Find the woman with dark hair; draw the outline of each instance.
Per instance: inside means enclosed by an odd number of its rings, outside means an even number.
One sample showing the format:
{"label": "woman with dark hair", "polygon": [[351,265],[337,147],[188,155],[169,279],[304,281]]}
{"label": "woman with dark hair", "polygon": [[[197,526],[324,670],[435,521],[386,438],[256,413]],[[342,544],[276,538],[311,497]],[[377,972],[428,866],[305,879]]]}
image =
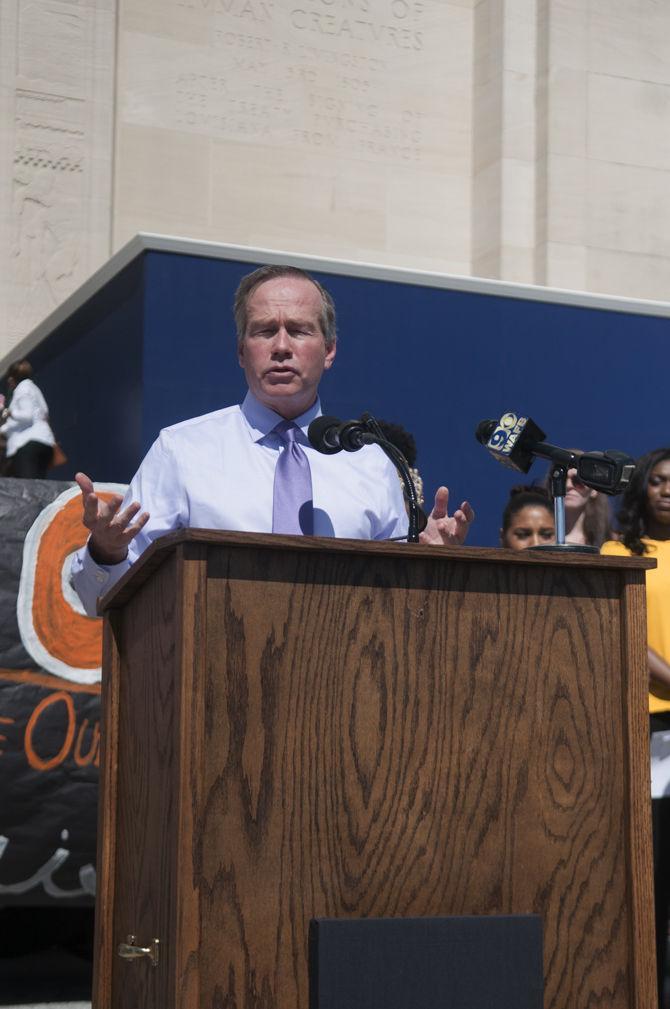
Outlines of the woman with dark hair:
{"label": "woman with dark hair", "polygon": [[21,478],[44,478],[52,459],[55,439],[49,424],[47,404],[40,390],[32,380],[32,366],[24,359],[11,365],[6,375],[6,386],[11,398],[8,405],[0,414],[0,432],[6,439],[6,475]]}
{"label": "woman with dark hair", "polygon": [[[661,448],[645,454],[638,461],[634,475],[624,493],[621,506],[617,516],[621,531],[621,541],[607,541],[602,548],[603,555],[646,556],[656,559],[657,567],[646,572],[648,658],[650,682],[649,707],[651,733],[670,731],[670,448]],[[656,940],[659,1006],[663,1005],[663,991],[668,933],[668,912],[670,905],[670,860],[664,851],[670,842],[670,797],[653,798],[654,868]]]}
{"label": "woman with dark hair", "polygon": [[649,657],[649,667],[651,684],[650,712],[670,712],[670,448],[661,448],[648,453],[639,459],[633,476],[623,495],[620,509],[617,516],[620,528],[620,541],[607,541],[602,548],[603,554],[648,556],[657,559],[657,568],[649,570],[646,575]]}
{"label": "woman with dark hair", "polygon": [[539,487],[520,485],[512,488],[508,502],[503,513],[500,535],[501,546],[517,551],[531,547],[555,542],[555,525],[553,507],[546,492]]}

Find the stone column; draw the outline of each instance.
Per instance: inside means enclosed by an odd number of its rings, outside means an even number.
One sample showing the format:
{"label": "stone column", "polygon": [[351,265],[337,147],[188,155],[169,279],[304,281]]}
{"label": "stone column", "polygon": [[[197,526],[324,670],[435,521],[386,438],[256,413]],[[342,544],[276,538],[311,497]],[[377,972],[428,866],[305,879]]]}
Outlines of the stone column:
{"label": "stone column", "polygon": [[537,104],[538,16],[543,0],[480,0],[474,11],[474,48],[472,265],[472,274],[533,284],[535,276],[535,252],[538,211],[536,186],[538,129]]}
{"label": "stone column", "polygon": [[545,267],[538,272],[538,283],[637,297],[668,300],[670,289],[670,30],[670,5],[652,0],[551,0],[551,15],[548,26],[546,183],[547,205],[546,246],[537,248]]}
{"label": "stone column", "polygon": [[3,238],[0,248],[0,302],[3,314],[2,341],[5,352],[46,316],[106,258],[111,250],[111,191],[115,24],[115,0],[3,0],[0,9],[0,214]]}
{"label": "stone column", "polygon": [[667,299],[670,288],[670,43],[670,6],[651,0],[480,0],[474,10],[475,72],[473,116],[473,189],[472,272],[477,275],[528,283],[654,299]]}

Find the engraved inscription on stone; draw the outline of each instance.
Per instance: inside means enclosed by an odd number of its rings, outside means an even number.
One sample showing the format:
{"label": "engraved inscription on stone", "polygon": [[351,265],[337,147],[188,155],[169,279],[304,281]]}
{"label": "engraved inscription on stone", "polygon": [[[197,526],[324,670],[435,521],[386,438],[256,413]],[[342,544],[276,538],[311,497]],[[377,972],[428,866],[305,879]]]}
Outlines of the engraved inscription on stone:
{"label": "engraved inscription on stone", "polygon": [[436,92],[446,91],[441,36],[446,6],[438,0],[171,0],[170,22],[158,33],[150,34],[141,18],[138,0],[132,0],[124,43],[125,83],[121,115],[124,123],[194,132],[225,140],[267,144],[346,158],[439,169],[444,145],[431,136],[443,110],[430,122]]}

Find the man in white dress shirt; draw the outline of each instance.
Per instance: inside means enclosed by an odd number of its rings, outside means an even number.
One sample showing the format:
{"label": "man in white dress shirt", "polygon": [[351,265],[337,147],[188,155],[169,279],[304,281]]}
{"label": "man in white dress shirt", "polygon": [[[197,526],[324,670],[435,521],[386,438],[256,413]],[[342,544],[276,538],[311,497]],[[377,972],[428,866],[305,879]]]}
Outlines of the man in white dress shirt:
{"label": "man in white dress shirt", "polygon": [[[235,301],[239,363],[244,371],[249,390],[242,405],[230,407],[165,428],[144,459],[127,492],[108,503],[98,499],[89,476],[79,472],[75,477],[82,491],[85,525],[90,531],[88,543],[73,559],[72,581],[88,613],[96,614],[97,597],[110,588],[155,538],[179,528],[189,527],[264,532],[278,531],[276,505],[280,456],[289,450],[283,427],[291,427],[295,448],[311,482],[309,528],[315,535],[367,539],[402,537],[407,531],[407,519],[402,495],[394,467],[377,446],[367,446],[358,453],[324,456],[311,447],[306,434],[310,422],[322,413],[317,390],[323,372],[332,366],[336,352],[335,310],[330,294],[305,272],[289,267],[264,267],[242,279]],[[440,488],[421,540],[429,543],[462,544],[474,514],[467,501],[449,517],[447,487]]]}

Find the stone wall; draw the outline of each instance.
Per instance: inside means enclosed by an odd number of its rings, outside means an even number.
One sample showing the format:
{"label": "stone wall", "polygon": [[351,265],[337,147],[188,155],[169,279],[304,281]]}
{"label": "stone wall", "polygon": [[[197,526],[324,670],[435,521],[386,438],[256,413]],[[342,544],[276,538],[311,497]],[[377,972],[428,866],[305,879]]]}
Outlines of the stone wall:
{"label": "stone wall", "polygon": [[470,156],[472,13],[468,4],[420,0],[122,0],[120,22],[114,241],[117,247],[138,231],[138,220],[145,229],[214,240],[463,273],[469,272]]}
{"label": "stone wall", "polygon": [[665,300],[670,280],[670,6],[655,0],[5,0],[0,6],[0,176],[2,356],[105,259],[140,230],[354,260]]}
{"label": "stone wall", "polygon": [[474,54],[472,274],[507,280],[666,301],[670,292],[670,6],[657,0],[480,0],[474,11]]}
{"label": "stone wall", "polygon": [[546,145],[540,153],[545,170],[546,232],[537,248],[542,263],[536,282],[635,297],[667,300],[670,296],[670,29],[670,4],[653,0],[552,0],[546,33],[545,101]]}
{"label": "stone wall", "polygon": [[0,356],[48,314],[110,254],[115,31],[113,0],[3,0],[0,9],[0,220],[2,239],[0,246]]}

